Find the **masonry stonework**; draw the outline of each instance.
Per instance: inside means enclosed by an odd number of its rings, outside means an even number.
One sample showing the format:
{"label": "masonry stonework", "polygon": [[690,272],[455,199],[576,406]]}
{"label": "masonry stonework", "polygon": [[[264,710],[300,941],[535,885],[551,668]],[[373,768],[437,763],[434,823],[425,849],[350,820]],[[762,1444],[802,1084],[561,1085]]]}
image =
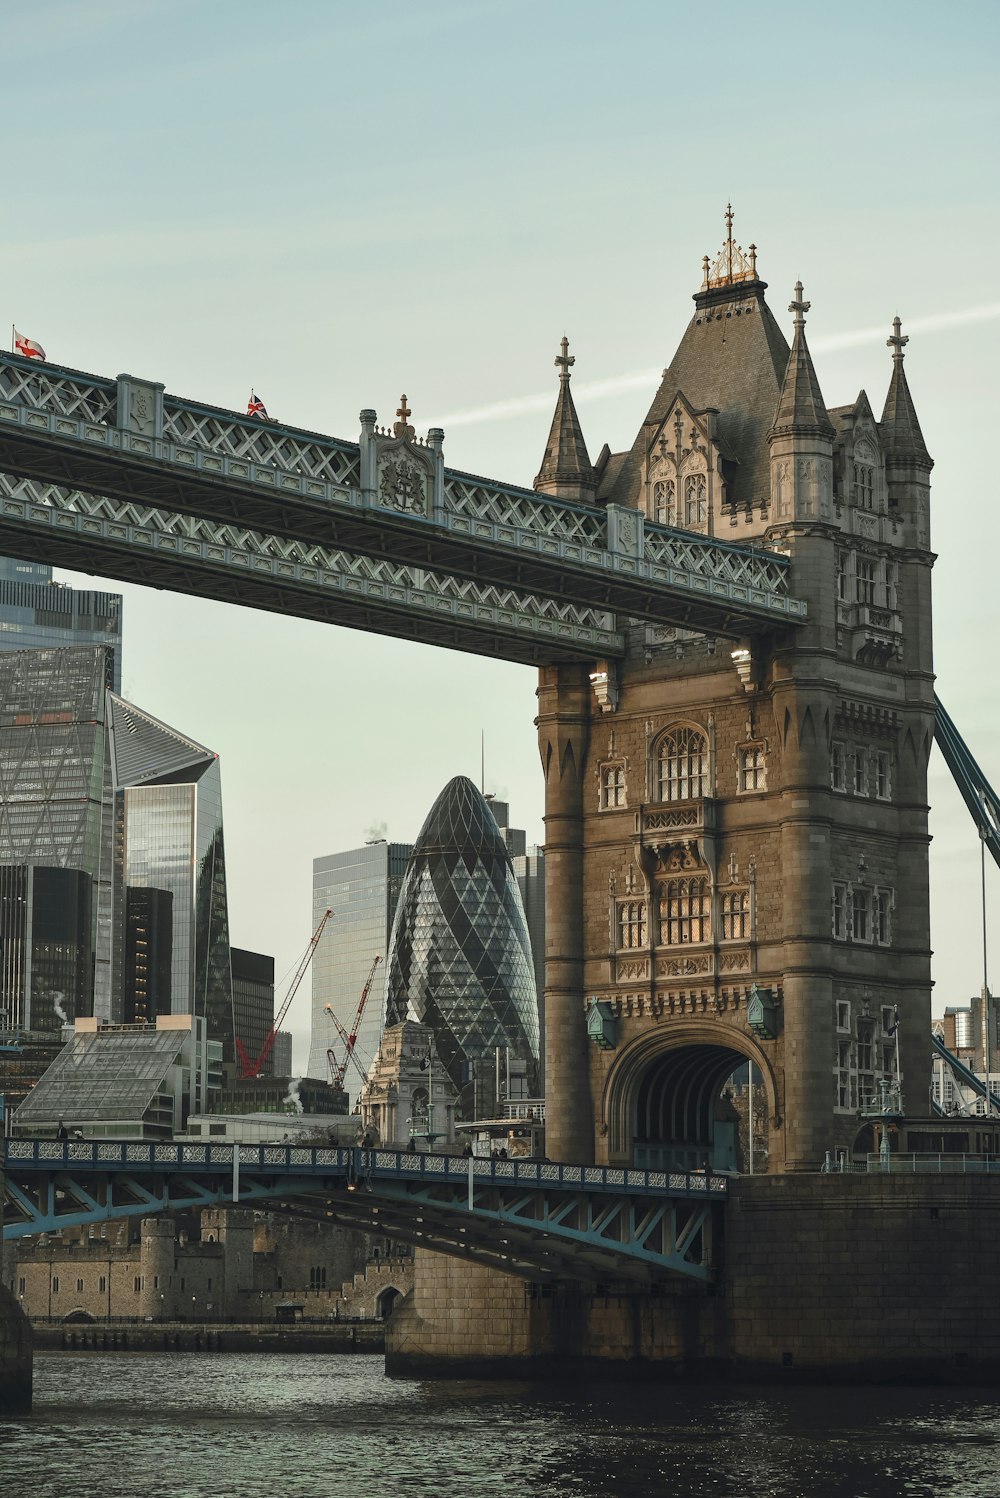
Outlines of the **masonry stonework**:
{"label": "masonry stonework", "polygon": [[[542,670],[537,725],[546,793],[547,876],[546,1061],[547,1152],[553,1159],[666,1168],[744,1168],[721,1099],[728,1080],[749,1062],[759,1071],[767,1101],[770,1171],[818,1170],[827,1151],[852,1151],[861,1127],[857,1114],[891,1088],[910,1117],[929,1113],[930,966],[926,771],[934,724],[931,640],[928,457],[903,371],[903,337],[895,324],[889,389],[880,422],[863,392],[851,405],[826,409],[806,340],[803,289],[795,290],[791,348],[765,299],[755,265],[731,244],[694,298],[694,314],[631,450],[589,462],[571,400],[564,352],[550,454],[559,452],[558,479],[548,457],[538,487],[566,498],[639,511],[644,526],[668,525],[680,549],[686,532],[778,551],[790,560],[790,593],[807,604],[806,622],[746,638],[631,625],[625,660]],[[609,1019],[600,1047],[587,1041],[587,1017],[595,1002]],[[770,1022],[750,1027],[747,1008],[756,993],[767,1000]]]}
{"label": "masonry stonework", "polygon": [[992,1248],[1000,1222],[1000,1178],[964,1176],[784,1175],[734,1180],[725,1213],[723,1262],[715,1291],[673,1281],[642,1293],[564,1283],[543,1286],[419,1250],[414,1293],[396,1309],[386,1328],[387,1371],[398,1376],[582,1376],[613,1364],[617,1376],[799,1379],[889,1381],[915,1377],[931,1383],[1000,1381],[1000,1280]]}

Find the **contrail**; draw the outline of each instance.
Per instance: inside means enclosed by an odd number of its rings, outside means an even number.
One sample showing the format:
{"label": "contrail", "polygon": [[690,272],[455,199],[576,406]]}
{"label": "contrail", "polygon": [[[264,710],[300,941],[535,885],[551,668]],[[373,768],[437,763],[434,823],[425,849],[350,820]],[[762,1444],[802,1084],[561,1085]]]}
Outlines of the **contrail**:
{"label": "contrail", "polygon": [[[508,419],[522,414],[550,409],[555,401],[550,389],[541,393],[516,397],[454,412],[445,417],[428,422],[446,429]],[[907,332],[915,334],[938,332],[976,322],[1000,318],[1000,301],[973,308],[912,319],[906,325]],[[662,376],[660,369],[645,369],[594,382],[574,383],[574,393],[587,399],[656,387]],[[816,352],[836,351],[883,340],[887,337],[888,326],[879,326],[811,339],[811,349]]]}

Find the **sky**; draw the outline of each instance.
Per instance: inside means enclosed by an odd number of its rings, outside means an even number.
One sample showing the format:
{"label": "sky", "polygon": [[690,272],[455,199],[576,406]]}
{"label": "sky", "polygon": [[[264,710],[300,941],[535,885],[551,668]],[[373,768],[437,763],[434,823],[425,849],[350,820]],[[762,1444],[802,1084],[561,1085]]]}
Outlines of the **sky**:
{"label": "sky", "polygon": [[[937,690],[994,786],[1000,784],[996,668],[989,646],[999,622],[997,490],[992,470],[1000,305],[990,246],[1000,242],[997,197],[999,7],[991,0],[823,5],[714,3],[702,12],[669,0],[460,0],[359,5],[338,0],[36,0],[0,6],[6,137],[0,319],[41,342],[52,361],[110,376],[128,371],[190,398],[242,411],[252,385],[274,418],[356,441],[362,407],[389,421],[405,389],[418,433],[442,424],[448,465],[530,486],[541,460],[557,386],[553,360],[565,331],[576,359],[573,389],[591,455],[629,446],[688,320],[704,254],[718,251],[731,199],[737,240],[752,242],[779,322],[799,277],[812,304],[807,330],[827,405],[847,403],[864,387],[880,413],[891,368],[885,341],[897,312],[911,337],[905,368],[931,455]],[[458,772],[479,779],[483,735],[486,789],[510,801],[512,824],[543,840],[532,670],[115,583],[125,595],[124,695],[222,757],[232,942],[274,955],[279,980],[293,970],[310,934],[312,860],[382,832],[410,842],[441,787]],[[935,1013],[977,991],[983,979],[978,836],[936,752],[930,770]],[[1000,873],[986,875],[990,980],[1000,989]],[[298,1068],[305,1064],[309,1019],[308,982],[290,1014]]]}

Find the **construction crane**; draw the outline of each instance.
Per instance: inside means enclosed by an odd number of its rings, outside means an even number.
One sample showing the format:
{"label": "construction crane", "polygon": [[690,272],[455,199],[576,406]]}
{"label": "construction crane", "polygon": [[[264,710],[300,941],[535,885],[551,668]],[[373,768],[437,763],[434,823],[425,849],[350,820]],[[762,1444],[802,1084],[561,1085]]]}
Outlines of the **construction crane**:
{"label": "construction crane", "polygon": [[279,1011],[259,1053],[254,1060],[249,1060],[239,1036],[234,1040],[241,1070],[242,1079],[246,1080],[258,1077],[273,1047],[277,1035],[286,1017],[293,999],[309,966],[324,931],[333,914],[329,907],[324,913],[303,954]]}
{"label": "construction crane", "polygon": [[344,1079],[349,1062],[353,1061],[363,1080],[367,1075],[355,1053],[357,1037],[377,968],[381,960],[380,956],[376,954],[361,994],[351,1030],[347,1030],[335,1014],[331,1005],[324,1006],[326,1013],[331,1017],[345,1048],[342,1061],[338,1062],[332,1048],[327,1050],[327,1055],[332,1086],[343,1091]]}

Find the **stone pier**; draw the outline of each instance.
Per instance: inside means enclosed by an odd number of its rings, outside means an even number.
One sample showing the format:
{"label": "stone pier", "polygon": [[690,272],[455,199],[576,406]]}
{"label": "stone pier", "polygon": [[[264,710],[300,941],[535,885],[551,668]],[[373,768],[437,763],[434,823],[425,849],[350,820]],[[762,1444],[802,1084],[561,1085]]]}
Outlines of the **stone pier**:
{"label": "stone pier", "polygon": [[735,1179],[726,1211],[722,1261],[715,1291],[676,1279],[639,1294],[609,1285],[536,1284],[419,1250],[414,1289],[389,1319],[386,1341],[387,1372],[402,1377],[530,1377],[605,1374],[742,1380],[1000,1383],[1000,1273],[995,1252],[1000,1219],[1000,1176],[796,1176]]}
{"label": "stone pier", "polygon": [[5,1415],[30,1408],[32,1399],[32,1335],[30,1325],[15,1299],[7,1289],[0,1284],[0,1413]]}

